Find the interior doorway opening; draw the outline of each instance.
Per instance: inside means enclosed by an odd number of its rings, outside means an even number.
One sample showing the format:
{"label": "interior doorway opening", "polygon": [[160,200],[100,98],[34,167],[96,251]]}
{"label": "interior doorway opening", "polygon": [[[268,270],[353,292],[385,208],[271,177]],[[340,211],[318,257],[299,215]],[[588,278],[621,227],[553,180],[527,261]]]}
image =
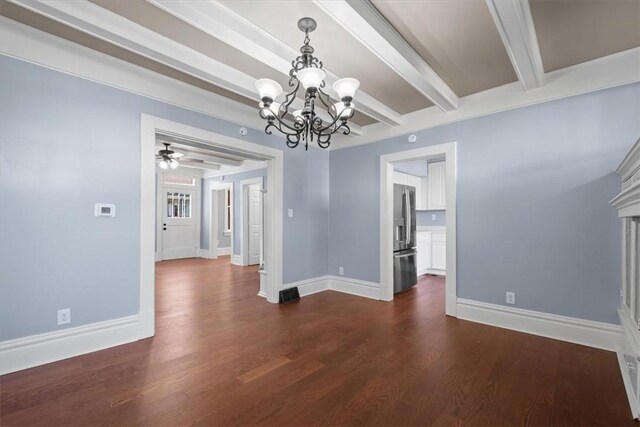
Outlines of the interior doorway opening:
{"label": "interior doorway opening", "polygon": [[[211,270],[217,268],[222,276],[217,278],[226,286],[233,286],[234,269],[247,264],[253,273],[242,277],[254,277],[245,284],[253,287],[253,295],[258,295],[273,303],[278,303],[278,293],[282,286],[282,222],[283,152],[276,149],[143,114],[141,122],[141,238],[140,315],[142,335],[153,336],[155,328],[155,261],[164,261],[201,271],[201,267]],[[229,247],[221,246],[219,236],[227,234]],[[194,286],[205,285],[205,276],[192,281]],[[185,281],[177,280],[177,286],[184,286]],[[169,149],[171,153],[161,153],[160,149]],[[189,277],[189,271],[185,271],[183,279]],[[176,268],[160,270],[176,272]]]}
{"label": "interior doorway opening", "polygon": [[439,286],[445,288],[433,294],[444,295],[444,310],[447,315],[456,316],[456,273],[457,269],[456,246],[456,143],[444,144],[389,154],[381,156],[380,192],[380,271],[382,299],[389,301],[394,299],[395,295],[421,285]]}
{"label": "interior doorway opening", "polygon": [[170,162],[175,162],[175,168],[164,165],[162,155],[156,155],[156,207],[156,261],[193,258],[217,259],[224,256],[233,266],[263,265],[263,200],[266,190],[263,184],[267,175],[267,162],[257,156],[219,151],[214,147],[209,147],[181,136],[156,133],[156,150],[171,149]]}

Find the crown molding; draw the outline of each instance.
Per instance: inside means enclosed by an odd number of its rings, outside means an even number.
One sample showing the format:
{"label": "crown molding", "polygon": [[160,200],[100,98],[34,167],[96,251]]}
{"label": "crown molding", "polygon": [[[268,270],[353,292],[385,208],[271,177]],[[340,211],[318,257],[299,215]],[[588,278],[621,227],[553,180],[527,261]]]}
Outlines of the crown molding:
{"label": "crown molding", "polygon": [[375,142],[473,118],[592,92],[633,83],[640,82],[640,47],[635,48],[544,74],[544,86],[526,92],[519,81],[470,95],[460,99],[459,109],[445,113],[435,106],[403,115],[403,125],[391,128],[380,124],[373,124],[364,127],[365,134],[354,139],[337,138],[332,143],[332,150],[348,148]]}
{"label": "crown molding", "polygon": [[256,109],[205,90],[140,67],[6,18],[0,16],[0,54],[18,59],[88,80],[200,113],[259,130],[264,129],[264,121],[259,118]]}
{"label": "crown molding", "polygon": [[[258,99],[255,84],[256,78],[163,35],[88,1],[8,0],[22,7],[120,47],[235,93],[249,99]],[[304,100],[295,97],[290,107],[295,110],[304,108]],[[349,125],[352,135],[361,135],[362,126],[352,123]],[[332,121],[328,113],[319,110],[318,116],[328,123]]]}

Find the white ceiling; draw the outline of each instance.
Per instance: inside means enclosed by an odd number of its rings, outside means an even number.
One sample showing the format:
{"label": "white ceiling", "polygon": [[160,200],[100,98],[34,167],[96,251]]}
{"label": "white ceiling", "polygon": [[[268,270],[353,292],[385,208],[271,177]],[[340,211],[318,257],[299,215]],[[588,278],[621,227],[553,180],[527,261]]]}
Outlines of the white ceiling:
{"label": "white ceiling", "polygon": [[[258,101],[253,84],[257,78],[266,77],[277,80],[286,88],[288,69],[304,39],[296,24],[299,17],[310,16],[318,21],[318,29],[311,34],[311,44],[328,73],[327,82],[344,77],[355,77],[362,83],[355,99],[359,111],[353,121],[353,137],[341,140],[348,144],[357,139],[373,140],[376,134],[389,135],[387,128],[416,128],[413,117],[427,117],[431,122],[446,121],[448,117],[469,116],[468,108],[489,92],[519,91],[518,96],[534,98],[536,88],[551,86],[553,71],[640,47],[640,0],[533,0],[527,1],[483,0],[381,0],[363,1],[331,0],[245,1],[105,0],[54,2],[39,0],[0,0],[0,14],[9,18],[246,105],[255,107]],[[589,80],[585,72],[575,77]]]}

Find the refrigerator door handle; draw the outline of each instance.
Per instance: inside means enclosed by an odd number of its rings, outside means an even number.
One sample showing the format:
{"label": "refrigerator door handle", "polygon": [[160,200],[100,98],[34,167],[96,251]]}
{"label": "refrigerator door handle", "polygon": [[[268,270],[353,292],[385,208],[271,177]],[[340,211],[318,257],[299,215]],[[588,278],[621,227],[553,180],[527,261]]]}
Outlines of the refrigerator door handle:
{"label": "refrigerator door handle", "polygon": [[406,225],[405,230],[406,230],[405,237],[405,241],[407,245],[411,243],[411,221],[410,198],[410,194],[408,190],[405,190],[405,201],[406,205],[405,214],[406,215],[405,222]]}

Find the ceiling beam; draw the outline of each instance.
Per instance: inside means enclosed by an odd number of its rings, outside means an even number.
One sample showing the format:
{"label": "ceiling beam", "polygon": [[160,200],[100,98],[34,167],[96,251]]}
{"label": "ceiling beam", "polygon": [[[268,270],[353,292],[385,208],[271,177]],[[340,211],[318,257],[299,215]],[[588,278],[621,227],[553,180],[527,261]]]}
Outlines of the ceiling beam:
{"label": "ceiling beam", "polygon": [[201,169],[218,171],[221,167],[218,165],[211,164],[192,161],[182,160],[178,159],[178,160],[180,167],[194,168]]}
{"label": "ceiling beam", "polygon": [[355,0],[312,0],[316,4],[362,44],[423,95],[444,111],[451,111],[458,108],[458,97],[453,91],[440,77],[386,20],[369,1]]}
{"label": "ceiling beam", "polygon": [[235,160],[207,154],[187,149],[183,147],[175,146],[170,147],[175,151],[182,154],[187,158],[200,160],[215,164],[221,165],[240,166],[243,162],[239,160]]}
{"label": "ceiling beam", "polygon": [[[186,46],[86,0],[70,1],[24,0],[8,0],[14,3],[37,13],[128,50],[166,65],[250,99],[256,99],[256,115],[257,111],[258,95],[255,89],[255,78]],[[362,127],[355,124],[349,124],[353,135],[362,135]],[[291,106],[293,110],[302,109],[304,102],[297,98]],[[317,114],[328,123],[329,118],[328,114]]]}
{"label": "ceiling beam", "polygon": [[[191,25],[280,72],[288,78],[292,60],[297,57],[300,53],[248,20],[229,9],[217,1],[197,2],[177,2],[173,0],[146,0],[149,2]],[[389,107],[363,91],[359,91],[357,95],[357,106],[358,110],[382,123],[392,126],[401,124],[401,115]],[[327,86],[324,90],[336,100],[337,96],[330,86],[340,78],[325,68]]]}
{"label": "ceiling beam", "polygon": [[537,38],[528,0],[486,0],[487,4],[517,76],[526,90],[542,87],[544,74]]}

